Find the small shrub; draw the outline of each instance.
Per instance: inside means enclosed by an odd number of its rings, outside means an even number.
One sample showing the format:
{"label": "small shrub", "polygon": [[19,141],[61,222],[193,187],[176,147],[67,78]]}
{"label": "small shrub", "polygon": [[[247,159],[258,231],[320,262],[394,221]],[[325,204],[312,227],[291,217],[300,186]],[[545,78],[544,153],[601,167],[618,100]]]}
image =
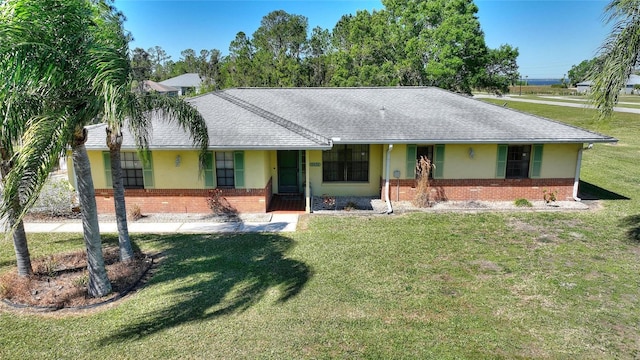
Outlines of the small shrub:
{"label": "small shrub", "polygon": [[88,286],[89,278],[88,272],[84,271],[81,276],[77,277],[78,278],[73,279],[72,283],[74,287],[80,288],[84,288]]}
{"label": "small shrub", "polygon": [[334,209],[335,211],[336,205],[336,198],[332,196],[324,195],[323,196],[323,207],[326,209]]}
{"label": "small shrub", "polygon": [[531,207],[533,206],[531,202],[526,199],[522,198],[515,200],[515,205],[518,207]]}
{"label": "small shrub", "polygon": [[34,273],[44,274],[49,277],[55,277],[57,272],[60,265],[58,261],[52,256],[48,256],[42,261],[37,263],[34,269]]}
{"label": "small shrub", "polygon": [[348,201],[344,207],[344,210],[347,211],[357,210],[358,209],[358,205],[354,202],[353,201]]}
{"label": "small shrub", "polygon": [[46,182],[41,191],[37,200],[34,204],[30,212],[34,213],[45,214],[49,216],[67,216],[73,214],[72,209],[75,205],[76,198],[74,190],[68,181],[63,179],[55,179],[51,178]]}
{"label": "small shrub", "polygon": [[134,204],[131,208],[129,212],[129,219],[133,220],[131,221],[136,221],[142,218],[143,217],[140,206],[136,204]]}
{"label": "small shrub", "polygon": [[557,199],[557,190],[555,191],[550,191],[546,189],[544,190],[543,191],[543,198],[546,203],[555,202]]}

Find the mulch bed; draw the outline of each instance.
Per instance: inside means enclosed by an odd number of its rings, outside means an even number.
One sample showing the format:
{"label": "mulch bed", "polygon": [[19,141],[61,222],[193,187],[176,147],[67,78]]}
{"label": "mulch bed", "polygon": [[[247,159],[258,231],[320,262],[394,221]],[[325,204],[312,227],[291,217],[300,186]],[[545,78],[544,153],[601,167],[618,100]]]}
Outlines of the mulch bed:
{"label": "mulch bed", "polygon": [[82,251],[52,255],[44,258],[32,260],[34,274],[26,278],[18,276],[17,269],[4,274],[0,278],[0,297],[7,304],[16,308],[28,308],[41,311],[51,311],[65,308],[76,309],[86,309],[113,302],[121,298],[138,286],[154,263],[153,258],[141,253],[137,253],[131,262],[123,263],[119,261],[119,251],[117,247],[108,247],[103,250],[107,272],[112,286],[112,291],[109,295],[99,298],[88,297],[87,284],[89,276],[87,271],[86,252]]}

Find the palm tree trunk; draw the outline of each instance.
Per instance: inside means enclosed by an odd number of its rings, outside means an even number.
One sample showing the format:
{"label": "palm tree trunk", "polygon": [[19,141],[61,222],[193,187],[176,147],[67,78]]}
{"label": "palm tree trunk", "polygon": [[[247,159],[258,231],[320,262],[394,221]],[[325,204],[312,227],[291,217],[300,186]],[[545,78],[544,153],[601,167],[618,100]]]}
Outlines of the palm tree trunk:
{"label": "palm tree trunk", "polygon": [[84,240],[87,253],[87,258],[89,277],[88,290],[90,297],[101,297],[110,293],[112,289],[110,282],[107,276],[103,254],[97,212],[97,207],[95,197],[95,193],[88,156],[86,150],[85,144],[87,137],[87,129],[83,129],[75,132],[72,147],[72,156],[74,169],[77,179],[77,187],[82,217]]}
{"label": "palm tree trunk", "polygon": [[[21,210],[18,198],[13,203],[12,211],[9,214],[7,219],[9,227],[14,229],[13,236],[13,241],[17,264],[18,275],[23,277],[31,275],[33,273],[25,230],[22,220],[16,224],[16,216]],[[8,174],[11,168],[11,160],[8,152],[4,149],[0,149],[2,163],[0,167],[0,175],[3,180]]]}
{"label": "palm tree trunk", "polygon": [[[12,215],[8,220],[10,226],[15,228],[13,234],[13,241],[17,264],[18,275],[24,277],[31,275],[33,273],[27,241],[26,233],[24,227],[23,221],[21,220],[16,224],[14,216]],[[12,211],[12,214],[16,213]]]}
{"label": "palm tree trunk", "polygon": [[131,261],[134,256],[131,241],[128,230],[124,187],[122,179],[122,171],[120,159],[120,151],[122,143],[122,133],[115,134],[107,127],[107,143],[110,153],[111,170],[112,178],[112,183],[114,194],[114,202],[118,233],[119,245],[120,261],[125,262]]}

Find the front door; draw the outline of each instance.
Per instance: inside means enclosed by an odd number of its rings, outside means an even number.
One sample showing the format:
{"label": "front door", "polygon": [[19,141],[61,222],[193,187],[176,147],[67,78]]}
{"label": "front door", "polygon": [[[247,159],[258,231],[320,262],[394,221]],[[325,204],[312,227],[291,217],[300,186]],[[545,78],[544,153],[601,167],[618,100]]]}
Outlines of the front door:
{"label": "front door", "polygon": [[298,173],[299,173],[298,163],[299,152],[296,150],[280,150],[277,152],[278,174],[278,193],[298,193],[299,191]]}

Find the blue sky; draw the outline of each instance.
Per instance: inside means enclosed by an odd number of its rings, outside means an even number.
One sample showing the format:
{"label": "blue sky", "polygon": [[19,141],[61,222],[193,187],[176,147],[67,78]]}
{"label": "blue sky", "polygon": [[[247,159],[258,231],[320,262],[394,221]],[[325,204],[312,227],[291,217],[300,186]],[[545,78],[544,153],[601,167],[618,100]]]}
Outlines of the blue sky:
{"label": "blue sky", "polygon": [[[124,27],[134,35],[133,47],[148,48],[159,44],[175,61],[179,60],[181,50],[193,48],[197,53],[202,49],[218,49],[227,55],[229,44],[240,30],[251,36],[259,26],[262,17],[275,10],[284,10],[289,13],[306,16],[309,21],[309,30],[317,26],[331,30],[342,15],[364,10],[383,9],[380,0],[299,0],[279,1],[259,0],[255,1],[243,0],[232,1],[212,0],[188,1],[154,0],[116,0],[115,5],[128,17]],[[475,0],[479,10],[478,15],[487,45],[493,49],[505,43],[519,48],[520,54],[518,61],[521,74],[530,78],[561,78],[572,66],[584,60],[593,58],[608,33],[608,28],[602,21],[604,8],[608,2],[600,0]]]}

